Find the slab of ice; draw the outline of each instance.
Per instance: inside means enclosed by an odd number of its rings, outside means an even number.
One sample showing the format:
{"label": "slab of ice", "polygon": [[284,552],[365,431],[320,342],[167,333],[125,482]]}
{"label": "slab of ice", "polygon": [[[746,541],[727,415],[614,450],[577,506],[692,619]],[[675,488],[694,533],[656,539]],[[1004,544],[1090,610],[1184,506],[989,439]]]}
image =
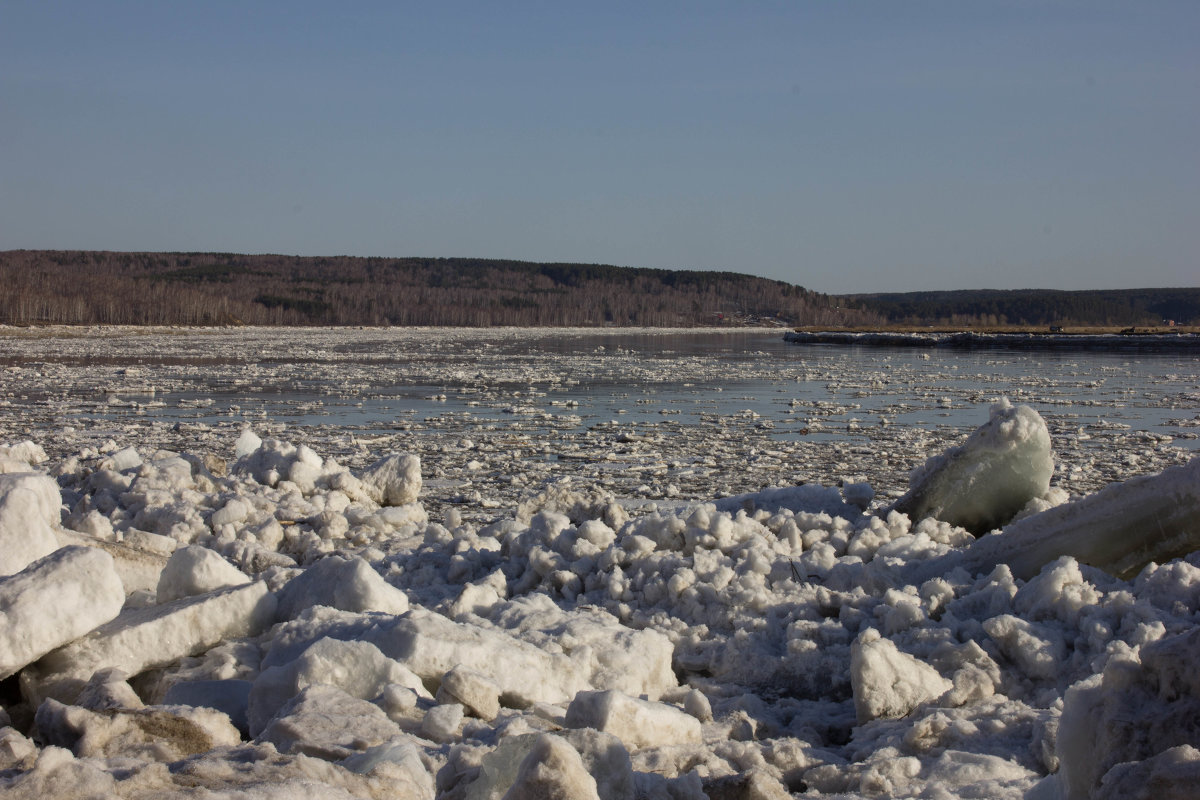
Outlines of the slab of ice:
{"label": "slab of ice", "polygon": [[591,728],[615,735],[630,749],[687,743],[699,743],[702,739],[702,725],[696,718],[673,706],[658,702],[634,698],[614,690],[579,692],[567,708],[566,725],[573,728]]}
{"label": "slab of ice", "polygon": [[274,620],[276,601],[263,581],[250,584],[217,591],[206,595],[184,598],[168,604],[129,610],[86,636],[45,655],[33,669],[23,673],[23,687],[31,695],[71,700],[96,670],[116,668],[133,677],[152,667],[164,666],[186,656],[198,654],[228,639],[257,635]]}
{"label": "slab of ice", "polygon": [[1123,578],[1133,577],[1151,561],[1162,563],[1200,548],[1200,456],[1183,465],[1169,468],[1157,475],[1136,477],[1070,503],[1060,505],[1011,524],[999,535],[987,536],[970,545],[961,564],[973,573],[986,572],[999,563],[1006,563],[1018,578],[1031,578],[1045,565],[1065,555]]}
{"label": "slab of ice", "polygon": [[125,592],[109,555],[102,551],[83,547],[66,547],[34,562],[15,575],[0,578],[0,678],[7,677],[56,648],[74,640],[118,616],[125,599]]}
{"label": "slab of ice", "polygon": [[984,533],[1007,523],[1029,502],[1046,494],[1054,468],[1049,433],[1045,422],[1035,410],[1025,405],[1014,406],[1006,399],[991,407],[989,421],[972,433],[964,444],[932,458],[912,473],[908,492],[893,505],[892,509],[908,515],[915,521],[930,515],[975,533]]}
{"label": "slab of ice", "polygon": [[391,586],[361,557],[347,557],[337,555],[323,558],[291,580],[279,593],[278,618],[282,620],[295,618],[305,609],[319,604],[351,612],[376,611],[400,615],[409,609],[409,601],[405,593]]}
{"label": "slab of ice", "polygon": [[420,680],[412,671],[386,656],[374,645],[365,641],[345,641],[323,638],[310,646],[296,659],[286,664],[265,669],[255,680],[249,696],[248,719],[250,733],[255,736],[264,729],[278,710],[311,684],[323,684],[334,686],[354,697],[368,700],[377,697],[390,685],[401,685],[429,697]]}
{"label": "slab of ice", "polygon": [[449,671],[444,675],[437,693],[438,703],[460,703],[469,713],[486,721],[494,720],[500,710],[500,686],[483,674],[459,665]]}
{"label": "slab of ice", "polygon": [[[568,729],[556,731],[549,735],[563,739],[579,756],[587,773],[594,778],[597,793],[602,800],[633,800],[637,795],[634,774],[629,753],[617,737],[592,729]],[[528,756],[538,746],[543,734],[529,733],[505,737],[496,748],[482,757],[477,774],[462,781],[466,784],[465,800],[501,800],[517,780],[518,772]],[[651,793],[642,796],[658,796]],[[461,785],[454,790],[461,791]]]}
{"label": "slab of ice", "polygon": [[60,547],[53,531],[60,521],[61,496],[58,485],[44,473],[0,473],[0,576],[13,574],[22,570],[30,563],[51,553]]}
{"label": "slab of ice", "polygon": [[599,609],[581,609],[565,612],[546,595],[531,595],[498,605],[493,610],[491,619],[501,629],[545,650],[562,653],[571,659],[584,682],[579,688],[612,689],[655,700],[679,684],[671,666],[674,648],[669,638],[656,630],[636,630],[624,625],[614,616]]}
{"label": "slab of ice", "polygon": [[524,707],[540,702],[554,703],[568,701],[585,682],[574,662],[565,655],[553,654],[508,635],[474,625],[458,623],[424,609],[415,608],[390,626],[372,635],[372,639],[383,653],[401,662],[429,684],[437,684],[449,670],[460,665],[487,676],[501,688],[502,702],[505,706]]}
{"label": "slab of ice", "polygon": [[143,591],[153,600],[167,558],[158,543],[163,540],[175,543],[170,539],[141,531],[126,531],[124,541],[111,541],[61,528],[54,532],[61,546],[82,546],[102,550],[112,558],[113,565],[124,586],[127,597]]}
{"label": "slab of ice", "polygon": [[596,780],[588,773],[578,752],[565,740],[556,736],[546,734],[539,737],[534,745],[521,763],[512,786],[504,796],[505,800],[544,800],[548,798],[559,798],[563,800],[599,800]]}
{"label": "slab of ice", "polygon": [[248,583],[250,578],[215,552],[207,548],[193,545],[176,550],[167,561],[161,573],[156,589],[158,603],[169,602],[180,598],[209,593],[216,590]]}
{"label": "slab of ice", "polygon": [[101,712],[65,705],[49,698],[37,710],[35,724],[39,739],[47,744],[70,749],[78,756],[140,758],[170,761],[192,754],[206,752],[218,747],[238,745],[242,738],[225,714],[208,708],[176,707],[149,707],[141,709],[111,709]]}
{"label": "slab of ice", "polygon": [[281,753],[302,754],[334,761],[344,759],[373,747],[402,737],[403,733],[377,705],[352,696],[336,686],[316,684],[307,687],[283,706],[257,738],[258,742],[271,742]]}

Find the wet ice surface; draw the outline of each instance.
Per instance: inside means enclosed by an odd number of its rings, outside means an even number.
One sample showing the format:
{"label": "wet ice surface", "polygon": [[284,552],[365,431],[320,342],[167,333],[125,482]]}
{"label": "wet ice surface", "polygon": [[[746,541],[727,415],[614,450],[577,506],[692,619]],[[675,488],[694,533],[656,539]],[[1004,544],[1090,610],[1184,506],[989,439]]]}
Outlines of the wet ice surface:
{"label": "wet ice surface", "polygon": [[113,439],[146,447],[222,450],[246,424],[262,435],[303,442],[352,466],[363,466],[382,450],[420,454],[427,470],[425,503],[433,510],[456,503],[473,519],[510,506],[551,479],[608,489],[626,500],[706,499],[799,482],[868,481],[882,492],[901,492],[908,470],[961,439],[985,418],[988,405],[1000,396],[1031,405],[1047,419],[1060,466],[1053,483],[1071,493],[1087,493],[1123,476],[1156,471],[1185,459],[1200,430],[1200,359],[1186,356],[924,351],[789,345],[778,331],[598,333],[594,330],[313,329],[7,329],[0,339],[3,395],[0,399],[0,440],[36,439],[55,455]]}
{"label": "wet ice surface", "polygon": [[[1185,791],[1200,775],[1193,662],[1200,656],[1200,553],[1191,552],[1200,508],[1200,463],[1195,456],[1200,362],[1183,357],[901,351],[785,346],[777,333],[388,330],[3,330],[0,355],[0,676],[0,794],[17,798],[190,796],[490,798],[963,797],[1120,797],[1145,784]],[[981,518],[1007,520],[1024,494],[1031,499],[1006,532],[981,538],[933,517],[918,521],[886,509],[909,488],[908,471],[934,455],[912,492],[939,514],[962,486],[1006,484]],[[1055,465],[1045,492],[1044,440],[1048,430]],[[1021,531],[1016,562],[1000,537]],[[1118,563],[1123,580],[1083,562]],[[1094,547],[1097,530],[1119,549]]]}

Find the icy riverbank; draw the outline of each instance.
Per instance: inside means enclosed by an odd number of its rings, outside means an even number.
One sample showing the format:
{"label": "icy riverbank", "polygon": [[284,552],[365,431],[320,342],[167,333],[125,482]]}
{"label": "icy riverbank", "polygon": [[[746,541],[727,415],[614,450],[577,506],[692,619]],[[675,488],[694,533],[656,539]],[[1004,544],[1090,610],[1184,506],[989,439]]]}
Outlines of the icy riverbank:
{"label": "icy riverbank", "polygon": [[[425,477],[462,453],[375,454],[353,470],[303,444],[243,434],[210,450],[169,451],[115,442],[51,459],[34,443],[0,450],[0,666],[10,677],[0,687],[0,794],[15,797],[442,797],[701,798],[815,796],[856,797],[1126,797],[1130,786],[1190,787],[1200,771],[1200,742],[1189,723],[1200,696],[1187,665],[1199,658],[1200,552],[1157,566],[1148,550],[1124,581],[1105,572],[1106,558],[1073,543],[1088,533],[1059,520],[1103,520],[1108,538],[1154,542],[1155,502],[1171,503],[1171,549],[1196,538],[1200,461],[1081,501],[1040,479],[1019,481],[1020,461],[1044,474],[1045,426],[1034,412],[1000,404],[983,431],[916,473],[905,504],[915,518],[885,508],[903,485],[792,486],[720,500],[650,505],[591,487],[556,483],[525,497],[515,512],[466,513],[471,501],[429,512]],[[936,517],[959,488],[1004,480],[1012,489],[979,500],[1006,530],[979,538]],[[999,541],[1020,528],[1036,542],[1066,541],[1014,575]],[[1131,527],[1112,524],[1123,505],[1137,504]]]}

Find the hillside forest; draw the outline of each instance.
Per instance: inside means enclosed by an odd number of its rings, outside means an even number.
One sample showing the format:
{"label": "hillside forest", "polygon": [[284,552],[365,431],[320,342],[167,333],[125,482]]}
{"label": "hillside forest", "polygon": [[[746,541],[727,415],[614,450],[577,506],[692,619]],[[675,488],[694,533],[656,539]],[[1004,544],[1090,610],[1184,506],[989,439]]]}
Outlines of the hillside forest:
{"label": "hillside forest", "polygon": [[833,296],[778,281],[732,272],[668,270],[589,264],[539,263],[492,259],[320,257],[218,253],[143,253],[96,251],[13,250],[0,252],[0,324],[255,325],[533,326],[597,326],[689,327],[719,325],[772,325],[793,327],[998,326],[1117,326],[1200,325],[1200,288],[1085,291],[1018,290],[974,290]]}

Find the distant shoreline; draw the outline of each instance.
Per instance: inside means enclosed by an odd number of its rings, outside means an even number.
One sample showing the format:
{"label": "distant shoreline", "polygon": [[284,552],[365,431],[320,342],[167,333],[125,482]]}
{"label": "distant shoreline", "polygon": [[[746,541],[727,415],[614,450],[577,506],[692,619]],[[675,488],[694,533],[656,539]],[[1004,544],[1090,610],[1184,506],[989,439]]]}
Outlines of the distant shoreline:
{"label": "distant shoreline", "polygon": [[1200,353],[1200,336],[1192,329],[1126,329],[1094,329],[1066,331],[969,331],[955,330],[914,332],[910,330],[835,331],[793,330],[784,335],[784,341],[802,345],[821,345],[977,349],[1147,351]]}

